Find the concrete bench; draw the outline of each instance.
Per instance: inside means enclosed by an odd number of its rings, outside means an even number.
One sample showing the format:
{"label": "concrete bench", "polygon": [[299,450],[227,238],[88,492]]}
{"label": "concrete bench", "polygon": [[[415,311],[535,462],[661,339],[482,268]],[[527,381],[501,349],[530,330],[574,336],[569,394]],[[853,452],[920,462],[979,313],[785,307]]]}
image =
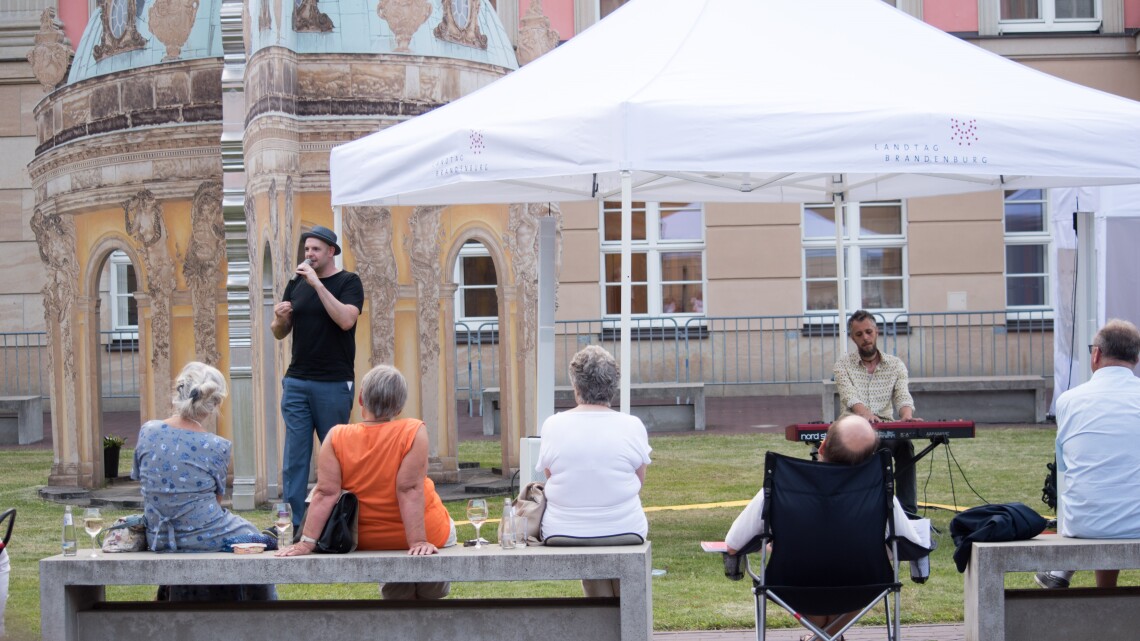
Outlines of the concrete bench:
{"label": "concrete bench", "polygon": [[[630,391],[631,401],[630,413],[643,421],[648,431],[655,432],[706,430],[704,383],[647,383],[631,385]],[[482,393],[483,421],[483,434],[489,436],[500,433],[500,388],[485,388]],[[555,410],[568,409],[575,406],[573,389],[568,386],[557,386],[555,390]]]}
{"label": "concrete bench", "polygon": [[[909,390],[915,402],[916,415],[928,420],[965,418],[980,423],[1043,423],[1046,419],[1046,380],[1040,376],[985,376],[974,377],[909,378]],[[825,380],[821,400],[824,422],[832,422],[841,411],[837,386],[833,380]]]}
{"label": "concrete bench", "polygon": [[1081,589],[1031,590],[1006,590],[1004,575],[1008,572],[1032,572],[1063,569],[1079,570],[1140,568],[1140,540],[1066,538],[1055,534],[1046,534],[1027,541],[973,544],[971,559],[964,576],[964,603],[965,635],[966,641],[1045,641],[1051,639],[1087,639],[1134,638],[1140,622],[1140,590],[1128,588],[1109,590]]}
{"label": "concrete bench", "polygon": [[[102,554],[99,558],[54,556],[40,561],[42,639],[46,641],[65,641],[160,638],[231,639],[279,636],[301,639],[375,639],[382,629],[384,638],[420,638],[528,640],[554,629],[558,638],[586,641],[652,640],[651,553],[649,542],[636,546],[584,548],[549,548],[540,546],[504,551],[496,545],[478,550],[456,546],[429,557],[412,557],[401,551],[277,558],[270,553],[255,555],[172,553]],[[276,583],[280,584],[573,580],[582,579],[620,579],[621,597],[609,599],[446,599],[439,601],[330,600],[222,603],[105,602],[105,585]]]}
{"label": "concrete bench", "polygon": [[25,445],[39,442],[43,440],[43,420],[42,397],[38,396],[6,396],[0,397],[0,444],[14,444]]}

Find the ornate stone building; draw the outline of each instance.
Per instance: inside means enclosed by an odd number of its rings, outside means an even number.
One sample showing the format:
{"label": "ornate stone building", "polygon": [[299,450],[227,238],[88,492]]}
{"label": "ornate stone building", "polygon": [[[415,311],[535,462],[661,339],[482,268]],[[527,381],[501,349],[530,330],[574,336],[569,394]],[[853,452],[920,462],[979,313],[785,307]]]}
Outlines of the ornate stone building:
{"label": "ornate stone building", "polygon": [[[100,284],[112,256],[125,256],[133,275],[140,363],[140,419],[168,416],[170,382],[185,361],[201,359],[229,373],[231,395],[216,430],[235,441],[234,495],[239,506],[277,495],[283,427],[278,409],[279,382],[289,360],[289,340],[274,341],[268,329],[273,307],[299,259],[299,234],[316,224],[331,227],[342,236],[343,266],[362,275],[367,300],[357,330],[358,375],[379,362],[394,363],[408,375],[412,388],[405,414],[425,419],[432,441],[431,475],[440,480],[455,480],[458,471],[454,350],[455,264],[466,242],[482,243],[498,273],[499,377],[511,429],[503,431],[504,468],[517,467],[517,441],[533,413],[534,375],[536,216],[558,215],[558,208],[514,206],[331,209],[327,155],[332,147],[443,105],[517,68],[513,45],[491,4],[480,0],[294,0],[199,0],[98,0],[72,55],[52,13],[46,10],[29,61],[48,93],[35,106],[36,150],[28,169],[35,197],[31,225],[47,277],[42,294],[51,355],[51,410],[56,459],[49,484],[91,486],[102,480],[100,365],[107,348],[98,331],[105,323]],[[531,56],[557,43],[549,38],[530,46]]]}

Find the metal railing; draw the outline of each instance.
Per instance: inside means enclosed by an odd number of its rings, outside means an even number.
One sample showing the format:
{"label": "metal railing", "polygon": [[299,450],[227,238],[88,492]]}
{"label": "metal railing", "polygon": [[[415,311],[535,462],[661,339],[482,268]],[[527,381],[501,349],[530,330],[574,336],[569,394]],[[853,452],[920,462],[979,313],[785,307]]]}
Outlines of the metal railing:
{"label": "metal railing", "polygon": [[[792,315],[788,316],[744,316],[677,319],[665,317],[636,319],[631,348],[631,382],[636,383],[702,382],[708,386],[739,389],[734,393],[747,393],[750,386],[758,393],[768,386],[812,384],[831,378],[833,365],[839,352],[836,316]],[[913,377],[1038,375],[1050,379],[1053,375],[1053,348],[1051,310],[1013,314],[1001,311],[902,314],[888,322],[879,317],[881,349],[904,359]],[[485,323],[473,332],[457,323],[456,384],[472,415],[481,413],[481,391],[488,387],[498,387],[498,352],[496,323]],[[618,321],[608,319],[556,321],[555,368],[556,385],[568,385],[567,365],[572,355],[587,344],[599,344],[616,355],[619,347]]]}
{"label": "metal railing", "polygon": [[[636,383],[702,382],[712,387],[761,389],[770,385],[815,383],[830,378],[838,347],[834,315],[708,317],[680,319],[668,317],[637,319],[631,346],[631,382]],[[913,377],[1038,375],[1053,378],[1053,349],[1051,311],[1008,314],[1004,311],[903,314],[888,322],[880,318],[881,348],[904,359]],[[500,349],[497,323],[456,323],[455,364],[457,398],[467,403],[469,415],[482,414],[482,390],[498,386]],[[0,332],[0,395],[49,395],[49,363],[46,332]],[[104,398],[138,398],[141,364],[137,336],[134,332],[99,332],[101,388]],[[567,366],[574,353],[588,344],[598,344],[617,355],[620,335],[616,319],[556,321],[555,333],[555,385],[569,385]]]}
{"label": "metal railing", "polygon": [[[13,396],[39,395],[47,398],[50,394],[50,377],[47,332],[2,332],[0,336],[0,365],[3,373],[0,377],[0,395]],[[99,333],[101,389],[103,398],[139,398],[139,360],[137,332],[104,331]]]}

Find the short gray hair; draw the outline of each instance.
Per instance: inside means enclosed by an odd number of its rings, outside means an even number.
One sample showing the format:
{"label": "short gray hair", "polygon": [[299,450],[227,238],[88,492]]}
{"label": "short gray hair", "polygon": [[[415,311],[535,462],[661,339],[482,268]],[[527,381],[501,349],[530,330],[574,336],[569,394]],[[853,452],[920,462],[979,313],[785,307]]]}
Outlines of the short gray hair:
{"label": "short gray hair", "polygon": [[212,366],[199,362],[190,362],[182,369],[175,382],[172,397],[172,403],[175,413],[182,418],[198,422],[214,414],[227,396],[227,387],[225,379],[221,372]]}
{"label": "short gray hair", "polygon": [[362,380],[360,389],[361,405],[378,419],[390,420],[396,416],[402,411],[407,399],[408,391],[406,379],[395,367],[388,365],[378,365],[369,371]]}
{"label": "short gray hair", "polygon": [[1094,345],[1099,348],[1105,357],[1135,365],[1140,357],[1140,332],[1134,324],[1126,320],[1116,319],[1110,319],[1097,334],[1094,340]]}
{"label": "short gray hair", "polygon": [[571,382],[577,395],[584,404],[609,406],[617,393],[620,376],[619,367],[612,355],[600,346],[592,345],[584,348],[575,354],[570,363],[569,372]]}

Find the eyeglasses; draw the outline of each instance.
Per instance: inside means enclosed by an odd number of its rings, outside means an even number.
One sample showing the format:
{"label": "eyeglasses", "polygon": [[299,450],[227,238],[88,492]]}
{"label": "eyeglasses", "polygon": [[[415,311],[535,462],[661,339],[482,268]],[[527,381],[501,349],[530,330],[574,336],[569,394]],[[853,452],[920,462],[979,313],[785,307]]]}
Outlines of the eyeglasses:
{"label": "eyeglasses", "polygon": [[1091,355],[1092,354],[1094,349],[1096,346],[1092,344],[1088,345],[1089,354]]}

